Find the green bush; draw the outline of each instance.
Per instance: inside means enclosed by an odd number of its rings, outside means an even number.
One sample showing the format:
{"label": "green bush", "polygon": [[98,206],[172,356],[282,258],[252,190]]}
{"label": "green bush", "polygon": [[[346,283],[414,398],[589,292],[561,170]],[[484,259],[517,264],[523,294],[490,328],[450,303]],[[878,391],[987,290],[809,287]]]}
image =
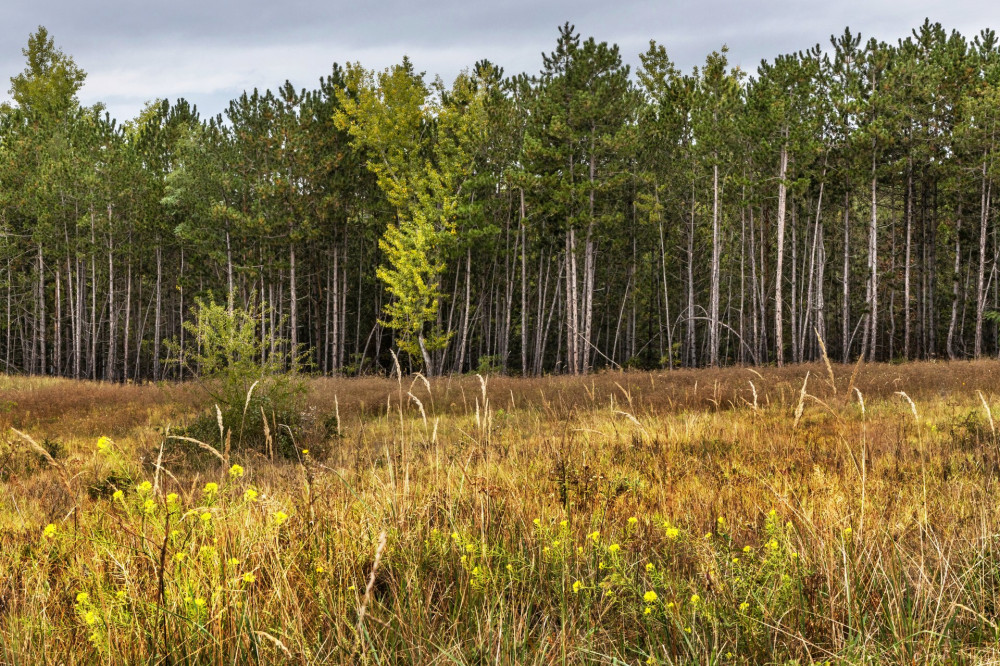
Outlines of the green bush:
{"label": "green bush", "polygon": [[255,308],[245,309],[220,305],[210,300],[196,300],[194,320],[184,322],[185,329],[194,339],[194,351],[178,357],[197,379],[215,406],[200,417],[186,429],[185,435],[209,443],[219,442],[222,446],[228,438],[233,449],[255,448],[263,453],[293,454],[292,434],[300,421],[304,383],[297,371],[303,355],[284,339],[260,339],[259,317],[268,315]]}

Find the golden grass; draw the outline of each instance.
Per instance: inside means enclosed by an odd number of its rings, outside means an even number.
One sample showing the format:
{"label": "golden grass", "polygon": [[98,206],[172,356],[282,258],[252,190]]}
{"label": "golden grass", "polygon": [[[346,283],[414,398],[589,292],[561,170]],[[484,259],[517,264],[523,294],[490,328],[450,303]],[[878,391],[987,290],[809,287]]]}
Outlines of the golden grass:
{"label": "golden grass", "polygon": [[[161,447],[167,426],[178,427],[207,407],[192,386],[125,386],[0,377],[0,662],[132,663],[615,663],[979,663],[999,656],[1000,443],[992,411],[1000,407],[1000,362],[863,366],[850,388],[853,367],[833,366],[834,386],[825,365],[542,378],[439,378],[427,384],[420,378],[315,379],[309,382],[307,425],[339,412],[340,435],[308,426],[296,435],[303,453],[297,461],[273,462],[256,453],[234,454],[243,476],[187,443]],[[10,428],[17,428],[53,457],[52,463]],[[113,444],[98,452],[98,436],[110,436]]]}

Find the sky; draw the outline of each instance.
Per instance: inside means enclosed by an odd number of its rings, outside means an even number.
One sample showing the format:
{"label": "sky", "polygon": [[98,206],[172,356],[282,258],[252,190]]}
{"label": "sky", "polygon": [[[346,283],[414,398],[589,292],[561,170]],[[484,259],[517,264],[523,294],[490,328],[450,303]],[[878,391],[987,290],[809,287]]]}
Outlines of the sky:
{"label": "sky", "polygon": [[298,88],[311,87],[337,63],[358,62],[373,70],[388,67],[408,55],[417,69],[450,81],[459,72],[484,57],[503,67],[508,74],[539,71],[542,53],[553,50],[560,25],[568,21],[584,36],[619,44],[624,60],[634,66],[652,38],[665,46],[671,58],[686,72],[703,61],[707,54],[725,44],[730,48],[730,61],[752,72],[762,59],[819,45],[827,48],[831,34],[841,34],[845,28],[894,43],[929,18],[971,38],[984,28],[1000,29],[1000,3],[983,0],[767,0],[738,2],[714,0],[493,1],[453,0],[420,3],[403,0],[169,0],[9,0],[0,23],[0,100],[8,99],[6,79],[24,69],[23,49],[31,32],[44,24],[57,45],[89,74],[79,97],[86,105],[102,102],[119,121],[134,117],[148,100],[183,97],[196,104],[203,116],[219,113],[244,90],[275,88],[289,80]]}

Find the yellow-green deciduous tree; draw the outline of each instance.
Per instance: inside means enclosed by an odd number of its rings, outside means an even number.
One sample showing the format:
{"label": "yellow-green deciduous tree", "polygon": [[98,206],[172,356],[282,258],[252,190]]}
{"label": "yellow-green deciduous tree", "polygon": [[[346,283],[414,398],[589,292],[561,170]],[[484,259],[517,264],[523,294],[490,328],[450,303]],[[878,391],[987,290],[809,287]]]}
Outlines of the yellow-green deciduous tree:
{"label": "yellow-green deciduous tree", "polygon": [[449,91],[439,80],[429,87],[406,58],[401,64],[378,73],[349,65],[336,123],[349,132],[356,147],[367,152],[367,167],[376,177],[377,183],[396,210],[397,222],[389,225],[379,243],[386,260],[376,271],[392,297],[384,310],[385,324],[397,331],[399,348],[413,356],[421,356],[427,374],[435,374],[434,352],[446,348],[451,335],[436,322],[441,298],[440,281],[446,248],[454,239],[462,186],[472,174],[474,147],[485,131],[484,96],[480,83],[467,73],[461,73]]}

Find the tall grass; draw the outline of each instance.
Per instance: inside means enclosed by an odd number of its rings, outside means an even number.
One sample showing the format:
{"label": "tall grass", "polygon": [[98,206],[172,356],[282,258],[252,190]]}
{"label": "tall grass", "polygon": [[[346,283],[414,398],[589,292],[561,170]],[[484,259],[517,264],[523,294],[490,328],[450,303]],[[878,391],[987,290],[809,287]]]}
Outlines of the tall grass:
{"label": "tall grass", "polygon": [[[777,369],[605,374],[583,378],[407,378],[312,381],[295,461],[276,462],[255,453],[218,456],[168,434],[205,409],[184,386],[110,386],[3,378],[0,458],[0,663],[448,663],[452,664],[643,663],[979,663],[1000,657],[1000,587],[997,410],[1000,400],[1000,362],[851,368],[823,365]],[[224,451],[225,434],[208,445]]]}

